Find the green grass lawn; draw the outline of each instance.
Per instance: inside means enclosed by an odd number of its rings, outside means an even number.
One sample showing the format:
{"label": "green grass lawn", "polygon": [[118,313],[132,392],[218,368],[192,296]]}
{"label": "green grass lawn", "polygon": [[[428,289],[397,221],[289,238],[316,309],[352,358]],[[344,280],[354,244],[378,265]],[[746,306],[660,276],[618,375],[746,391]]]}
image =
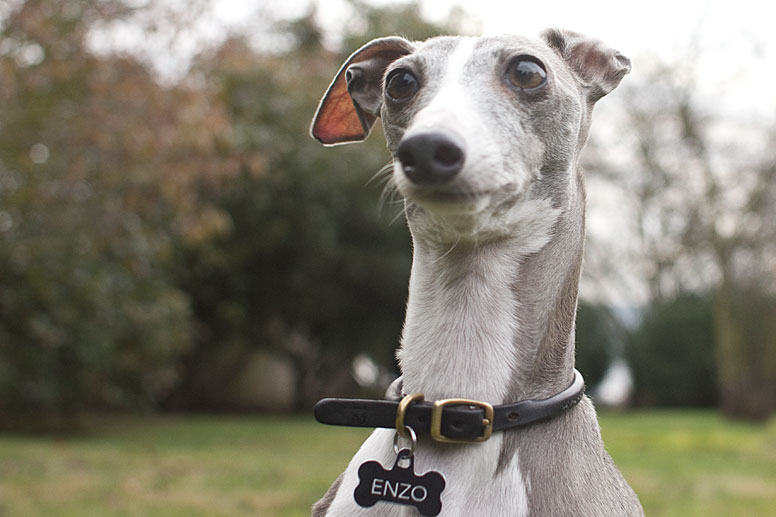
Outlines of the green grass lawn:
{"label": "green grass lawn", "polygon": [[[0,435],[0,516],[183,516],[210,515],[307,516],[311,503],[324,493],[369,431],[321,426],[308,417],[252,417],[164,416],[104,418],[96,420],[85,434],[69,437]],[[639,496],[649,516],[776,516],[776,419],[763,426],[727,422],[712,412],[653,412],[605,413],[600,418],[607,447]]]}

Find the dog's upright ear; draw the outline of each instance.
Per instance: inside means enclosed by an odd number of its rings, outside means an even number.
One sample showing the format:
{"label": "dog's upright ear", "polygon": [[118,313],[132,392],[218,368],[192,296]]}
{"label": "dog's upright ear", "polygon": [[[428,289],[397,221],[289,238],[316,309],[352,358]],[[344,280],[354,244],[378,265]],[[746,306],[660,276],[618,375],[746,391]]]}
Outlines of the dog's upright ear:
{"label": "dog's upright ear", "polygon": [[631,69],[631,61],[619,52],[608,47],[600,41],[575,32],[559,29],[547,29],[540,34],[541,38],[565,60],[586,88],[588,92],[588,99],[591,105],[616,88]]}
{"label": "dog's upright ear", "polygon": [[411,42],[399,37],[387,37],[373,40],[352,54],[341,67],[321,100],[311,126],[311,135],[325,145],[332,145],[363,141],[369,134],[380,112],[382,104],[382,85],[384,72],[390,63],[402,56],[412,53],[415,47]]}

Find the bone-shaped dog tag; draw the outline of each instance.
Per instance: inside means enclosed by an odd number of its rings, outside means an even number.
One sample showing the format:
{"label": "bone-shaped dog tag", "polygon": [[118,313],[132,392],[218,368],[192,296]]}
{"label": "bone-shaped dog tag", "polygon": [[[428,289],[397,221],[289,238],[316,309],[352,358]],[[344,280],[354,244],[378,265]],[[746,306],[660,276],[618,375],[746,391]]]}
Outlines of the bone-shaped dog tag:
{"label": "bone-shaped dog tag", "polygon": [[[444,477],[438,472],[430,471],[421,476],[417,476],[414,471],[414,457],[408,449],[399,451],[396,462],[391,470],[385,470],[377,461],[367,461],[360,466],[358,472],[360,482],[354,492],[355,501],[361,506],[370,507],[380,501],[396,504],[415,506],[422,515],[430,517],[437,516],[441,511],[441,494],[445,486]],[[410,464],[406,467],[400,466],[401,459],[408,459]]]}

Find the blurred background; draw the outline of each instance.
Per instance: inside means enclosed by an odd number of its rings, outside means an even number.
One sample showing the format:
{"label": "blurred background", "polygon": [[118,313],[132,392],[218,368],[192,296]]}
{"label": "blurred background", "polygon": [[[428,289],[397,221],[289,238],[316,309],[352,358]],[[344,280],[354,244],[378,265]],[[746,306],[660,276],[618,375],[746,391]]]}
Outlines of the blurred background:
{"label": "blurred background", "polygon": [[[771,417],[776,409],[776,60],[772,7],[760,2],[655,2],[628,8],[620,2],[566,3],[528,7],[512,2],[367,1],[89,0],[4,0],[0,5],[0,427],[8,434],[108,429],[132,415],[165,419],[182,414],[259,415],[258,426],[299,412],[309,421],[312,403],[323,396],[377,396],[397,373],[393,357],[402,324],[412,249],[398,199],[386,193],[380,171],[390,160],[379,129],[365,144],[323,149],[306,132],[320,96],[346,56],[371,38],[394,33],[421,40],[438,34],[535,33],[547,26],[561,26],[596,36],[633,59],[634,68],[621,87],[599,104],[584,161],[589,191],[588,238],[577,330],[578,364],[598,405],[652,411],[656,408],[698,408],[742,422],[767,444],[756,452],[776,478],[776,440]],[[0,442],[0,515],[35,514],[39,507],[23,506],[24,481],[14,482],[28,456],[2,462],[22,450],[18,442]],[[260,497],[240,508],[275,515]],[[773,485],[754,494],[776,502]],[[304,497],[322,493],[316,484]]]}

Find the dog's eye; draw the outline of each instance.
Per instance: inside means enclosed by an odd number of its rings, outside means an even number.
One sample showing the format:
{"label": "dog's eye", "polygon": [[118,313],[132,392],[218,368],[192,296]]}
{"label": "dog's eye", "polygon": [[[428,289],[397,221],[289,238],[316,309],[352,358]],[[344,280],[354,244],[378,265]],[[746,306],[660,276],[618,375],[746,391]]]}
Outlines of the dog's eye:
{"label": "dog's eye", "polygon": [[508,69],[508,78],[512,85],[523,90],[533,90],[543,86],[546,82],[546,72],[544,68],[540,63],[524,55],[513,60]]}
{"label": "dog's eye", "polygon": [[391,101],[400,102],[406,101],[413,97],[419,89],[419,83],[417,79],[409,70],[403,69],[397,69],[390,73],[386,80],[385,94]]}

